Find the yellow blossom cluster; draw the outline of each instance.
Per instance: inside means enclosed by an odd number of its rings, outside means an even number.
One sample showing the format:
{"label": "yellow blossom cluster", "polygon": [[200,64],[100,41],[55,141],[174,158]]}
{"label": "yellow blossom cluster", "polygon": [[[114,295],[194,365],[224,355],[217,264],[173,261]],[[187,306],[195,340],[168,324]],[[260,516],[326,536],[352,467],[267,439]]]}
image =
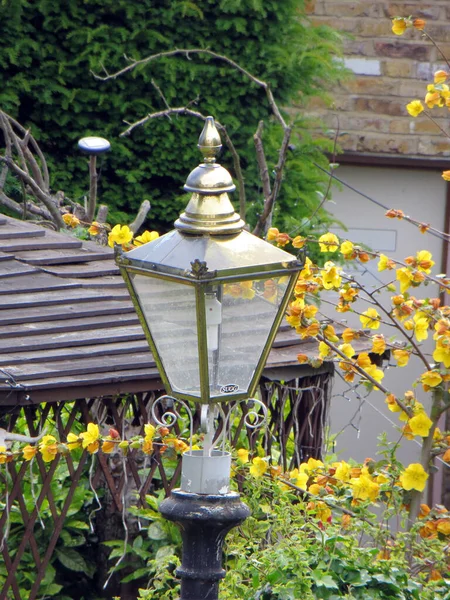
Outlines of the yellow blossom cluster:
{"label": "yellow blossom cluster", "polygon": [[[60,454],[65,454],[80,449],[85,450],[93,455],[99,451],[105,454],[109,454],[115,450],[120,451],[126,455],[130,449],[140,450],[146,454],[151,454],[155,450],[154,443],[158,446],[159,453],[163,454],[168,448],[172,448],[176,453],[181,454],[191,448],[184,440],[172,435],[167,427],[158,427],[148,424],[144,424],[144,434],[140,436],[134,436],[129,440],[121,439],[120,435],[114,428],[110,428],[107,435],[102,435],[98,425],[94,423],[89,423],[85,431],[78,434],[72,432],[68,433],[66,442],[58,441],[54,435],[46,435],[36,444],[27,444],[19,451],[0,446],[0,465],[21,457],[26,461],[30,461],[39,454],[44,462],[52,462]],[[194,444],[191,449],[199,449]]]}
{"label": "yellow blossom cluster", "polygon": [[[113,248],[116,244],[122,246],[124,250],[129,250],[153,241],[159,237],[159,232],[145,230],[141,235],[135,237],[131,229],[126,225],[117,224],[111,230],[108,225],[93,221],[86,231],[92,236],[97,236],[103,231],[109,231],[108,236],[108,245]],[[62,217],[63,221],[68,227],[73,228],[83,225],[88,225],[81,222],[77,216],[71,213],[65,213]]]}
{"label": "yellow blossom cluster", "polygon": [[[239,468],[248,467],[250,475],[256,478],[268,476],[276,479],[283,490],[296,489],[308,493],[312,502],[309,508],[317,512],[316,517],[325,523],[332,514],[327,502],[333,503],[340,498],[349,498],[350,506],[356,507],[362,503],[372,504],[381,501],[388,501],[393,492],[404,493],[412,490],[423,491],[427,481],[428,475],[420,463],[412,463],[400,471],[396,468],[382,460],[379,465],[369,458],[361,465],[351,464],[343,460],[325,465],[321,460],[311,458],[290,471],[283,473],[280,467],[271,467],[269,457],[257,456],[250,460],[248,450],[242,449],[237,451]],[[441,526],[441,532],[445,531],[447,526]],[[445,535],[450,535],[450,531]]]}

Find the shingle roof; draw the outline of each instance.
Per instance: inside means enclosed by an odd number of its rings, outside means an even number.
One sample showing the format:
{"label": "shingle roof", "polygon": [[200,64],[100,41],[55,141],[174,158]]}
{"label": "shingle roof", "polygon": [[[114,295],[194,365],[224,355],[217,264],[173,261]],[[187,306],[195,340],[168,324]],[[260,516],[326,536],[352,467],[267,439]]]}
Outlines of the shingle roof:
{"label": "shingle roof", "polygon": [[[135,392],[162,388],[157,370],[124,283],[114,262],[112,250],[89,241],[81,241],[68,234],[54,232],[36,225],[0,215],[0,403],[5,404],[66,400],[126,392]],[[288,366],[293,378],[303,372],[297,360],[300,339],[287,325],[280,330],[269,358],[266,373],[271,376]],[[314,350],[315,342],[303,342],[301,352],[307,353]]]}

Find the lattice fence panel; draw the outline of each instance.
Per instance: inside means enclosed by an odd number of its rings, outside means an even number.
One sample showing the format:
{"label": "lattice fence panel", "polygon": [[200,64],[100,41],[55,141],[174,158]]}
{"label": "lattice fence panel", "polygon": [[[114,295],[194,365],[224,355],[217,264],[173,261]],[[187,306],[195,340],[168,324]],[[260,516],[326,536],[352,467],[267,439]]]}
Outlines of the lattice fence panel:
{"label": "lattice fence panel", "polygon": [[[52,462],[45,462],[38,453],[32,464],[17,460],[0,465],[0,546],[4,564],[0,569],[0,599],[33,600],[43,597],[46,587],[46,576],[53,560],[66,550],[64,544],[68,542],[67,524],[77,518],[77,507],[87,512],[80,504],[83,494],[91,499],[88,526],[95,530],[102,510],[107,510],[109,516],[115,514],[126,520],[126,509],[132,504],[146,506],[145,496],[151,491],[163,488],[167,495],[178,482],[181,468],[180,461],[168,469],[158,447],[150,457],[137,450],[131,450],[125,459],[118,453],[107,455],[100,452],[92,456],[85,452],[58,454]],[[247,437],[250,450],[260,443],[268,454],[275,446],[280,452],[280,461],[284,469],[292,468],[310,456],[320,458],[322,450],[324,426],[327,418],[330,393],[330,374],[285,383],[262,381],[259,396],[268,408],[268,426],[256,432],[245,425],[246,413],[256,408],[250,403],[244,403],[234,428],[231,444],[241,444]],[[73,403],[57,403],[18,407],[0,407],[0,425],[11,432],[26,425],[32,437],[47,427],[54,426],[48,432],[66,441],[68,432],[84,429],[89,422],[98,423],[103,432],[114,426],[124,439],[143,433],[144,424],[150,422],[151,409],[155,399],[154,392],[130,396],[83,399]],[[194,432],[200,428],[200,409],[194,413]]]}

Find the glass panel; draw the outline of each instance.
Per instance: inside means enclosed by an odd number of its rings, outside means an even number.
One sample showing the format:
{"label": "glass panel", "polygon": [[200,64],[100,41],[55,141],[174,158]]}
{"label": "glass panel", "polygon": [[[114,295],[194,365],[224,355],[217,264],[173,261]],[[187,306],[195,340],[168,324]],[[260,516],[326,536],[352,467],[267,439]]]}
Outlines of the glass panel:
{"label": "glass panel", "polygon": [[211,396],[227,393],[247,392],[285,293],[288,282],[288,277],[260,280],[254,280],[231,284],[213,286],[205,295],[210,387]]}
{"label": "glass panel", "polygon": [[195,292],[193,287],[170,281],[161,280],[136,274],[130,276],[152,336],[156,345],[167,376],[174,391],[182,392],[199,395],[200,389],[197,325],[196,313]]}

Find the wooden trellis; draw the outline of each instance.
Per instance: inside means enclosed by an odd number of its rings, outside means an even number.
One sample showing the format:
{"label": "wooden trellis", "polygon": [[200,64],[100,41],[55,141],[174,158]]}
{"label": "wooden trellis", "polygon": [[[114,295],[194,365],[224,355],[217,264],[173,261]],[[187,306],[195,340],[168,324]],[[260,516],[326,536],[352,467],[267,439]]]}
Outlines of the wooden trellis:
{"label": "wooden trellis", "polygon": [[[59,538],[76,489],[86,474],[88,461],[95,461],[90,477],[90,485],[95,490],[108,489],[116,513],[122,513],[131,488],[137,493],[136,503],[145,506],[145,496],[155,486],[162,486],[167,494],[178,483],[181,462],[171,474],[167,472],[157,446],[152,457],[146,457],[138,450],[131,450],[124,461],[122,469],[111,470],[112,456],[99,453],[92,457],[85,451],[77,460],[73,454],[58,454],[52,462],[46,464],[38,452],[36,459],[38,470],[34,483],[36,493],[34,507],[27,508],[24,497],[24,486],[30,477],[29,463],[19,460],[5,464],[9,478],[3,472],[0,501],[4,507],[0,517],[0,537],[3,541],[2,555],[8,574],[0,590],[0,598],[26,599],[21,595],[17,578],[24,552],[29,549],[35,562],[34,582],[27,598],[31,600],[38,598],[39,589]],[[261,398],[267,406],[269,416],[267,426],[259,431],[247,430],[249,447],[254,448],[259,441],[269,452],[275,443],[280,448],[283,466],[288,467],[285,448],[288,437],[292,436],[298,450],[297,457],[303,460],[309,456],[320,457],[323,424],[328,409],[330,376],[326,373],[303,381],[293,380],[285,386],[269,381],[261,383]],[[2,422],[12,429],[20,416],[25,416],[30,435],[37,435],[47,421],[54,422],[59,438],[64,441],[77,423],[97,422],[105,428],[112,426],[125,435],[142,433],[144,423],[148,422],[151,406],[156,396],[151,392],[118,397],[108,397],[93,399],[81,399],[73,403],[59,402],[11,409],[3,407]],[[61,507],[56,505],[51,482],[60,461],[65,461],[70,474],[71,483]],[[39,514],[44,502],[48,502],[52,520],[52,530],[44,555],[39,551],[35,533],[40,529]],[[11,555],[7,533],[8,517],[14,509],[22,516],[24,531],[22,541]],[[251,406],[244,404],[239,423],[234,431],[234,443],[246,428],[244,418]],[[199,429],[199,411],[194,416],[194,430]],[[310,423],[307,428],[302,425],[306,422]]]}

